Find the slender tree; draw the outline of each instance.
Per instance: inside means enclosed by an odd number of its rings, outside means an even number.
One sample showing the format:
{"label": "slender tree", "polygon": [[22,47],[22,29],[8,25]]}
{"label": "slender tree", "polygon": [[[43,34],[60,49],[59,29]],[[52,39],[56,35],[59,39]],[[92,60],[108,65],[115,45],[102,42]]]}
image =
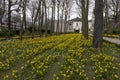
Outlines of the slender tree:
{"label": "slender tree", "polygon": [[55,13],[56,7],[55,9],[56,4],[56,0],[51,0],[52,6],[52,13],[51,18],[52,16],[51,21],[51,28],[50,26],[51,30],[50,28],[50,34],[53,35],[54,33],[55,21]]}
{"label": "slender tree", "polygon": [[61,19],[61,26],[60,30],[61,29],[60,31],[62,34],[63,28],[64,25],[63,24],[64,20],[63,22],[64,12],[65,4],[65,0],[63,0],[61,4],[62,9],[61,12],[62,10]]}
{"label": "slender tree", "polygon": [[35,24],[37,20],[38,15],[39,17],[39,12],[41,5],[40,7],[41,3],[40,0],[38,1],[38,3],[39,1],[38,6],[34,19],[32,26],[32,38],[33,40],[35,36],[34,32],[35,34]]}
{"label": "slender tree", "polygon": [[57,0],[57,19],[58,17],[57,22],[56,33],[59,34],[59,33],[60,25],[59,27],[60,18],[59,20],[60,14],[60,0]]}
{"label": "slender tree", "polygon": [[11,0],[8,0],[8,29],[11,30],[11,8],[12,4],[11,6],[12,2]]}
{"label": "slender tree", "polygon": [[81,11],[82,19],[82,33],[85,38],[88,39],[88,26],[89,28],[88,23],[88,19],[89,5],[89,0],[76,0],[76,2],[78,6],[81,10],[79,11]]}
{"label": "slender tree", "polygon": [[48,28],[48,24],[47,13],[47,9],[46,0],[44,0],[43,4],[44,2],[44,7],[45,11],[44,9],[45,13],[45,36],[47,36]]}
{"label": "slender tree", "polygon": [[108,13],[109,7],[108,9],[109,5],[108,7],[108,1],[106,0],[104,0],[104,6],[105,4],[104,9],[105,17],[104,21],[105,19],[104,23],[105,25],[104,26],[105,30],[109,29],[110,28],[109,25],[109,17]]}

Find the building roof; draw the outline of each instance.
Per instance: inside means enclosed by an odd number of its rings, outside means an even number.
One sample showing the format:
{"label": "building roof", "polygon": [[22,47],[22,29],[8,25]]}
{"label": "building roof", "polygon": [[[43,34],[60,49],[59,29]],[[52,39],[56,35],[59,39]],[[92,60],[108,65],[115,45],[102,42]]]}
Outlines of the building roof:
{"label": "building roof", "polygon": [[75,22],[82,21],[82,19],[78,17],[74,18],[68,21],[74,21]]}
{"label": "building roof", "polygon": [[[78,17],[74,18],[68,21],[77,22],[82,21],[82,19]],[[88,22],[92,22],[92,20],[88,20]]]}

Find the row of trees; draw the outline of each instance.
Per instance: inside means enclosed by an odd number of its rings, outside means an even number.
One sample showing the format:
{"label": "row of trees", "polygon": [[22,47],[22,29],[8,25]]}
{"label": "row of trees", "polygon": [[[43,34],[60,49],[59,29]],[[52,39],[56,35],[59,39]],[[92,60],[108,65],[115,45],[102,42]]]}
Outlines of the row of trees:
{"label": "row of trees", "polygon": [[[109,31],[107,32],[112,31],[111,27],[119,27],[120,29],[120,1],[118,0],[95,0],[95,6],[94,9],[93,14],[95,15],[94,18],[95,18],[94,21],[94,31],[93,36],[94,34],[93,39],[93,47],[98,48],[98,47],[101,48],[102,46],[102,41],[104,30]],[[80,10],[80,11],[82,18],[82,32],[85,38],[88,39],[88,17],[90,5],[89,2],[90,4],[91,0],[76,0],[76,2]],[[115,24],[117,25],[111,25],[111,22]],[[93,4],[94,2],[93,0],[92,0]]]}
{"label": "row of trees", "polygon": [[[103,5],[103,0],[95,0],[95,7],[94,11],[95,19],[94,26],[93,41],[93,47],[96,48],[101,48],[102,46],[102,42],[103,38],[102,40],[103,34],[103,7],[104,3]],[[76,0],[76,2],[78,6],[81,10],[79,11],[81,11],[82,21],[82,33],[87,40],[88,38],[88,20],[89,6],[89,2],[90,4],[89,0]]]}
{"label": "row of trees", "polygon": [[[66,32],[67,26],[67,20],[69,19],[70,15],[70,13],[72,5],[72,0],[1,0],[1,7],[2,13],[0,14],[1,18],[0,16],[0,21],[2,20],[3,14],[6,12],[4,11],[8,11],[8,28],[11,32],[11,14],[13,11],[22,16],[21,22],[20,33],[20,37],[22,40],[23,30],[27,28],[27,23],[26,25],[27,17],[27,16],[31,17],[30,23],[31,21],[32,25],[32,38],[34,38],[35,29],[36,31],[37,29],[41,37],[42,31],[43,28],[45,31],[45,35],[47,35],[49,29],[51,36],[54,32],[54,28],[57,33],[57,34],[62,33],[62,31],[64,27],[64,32]],[[57,21],[57,28],[55,28],[55,24]],[[60,29],[59,27],[59,26],[61,22],[61,27]],[[64,22],[64,25],[62,25],[63,24]]]}
{"label": "row of trees", "polygon": [[[119,30],[118,30],[120,34],[120,2],[119,0],[95,0],[95,8],[94,12],[95,16],[94,31],[94,32],[93,36],[94,34],[93,41],[93,47],[97,48],[96,47],[102,48],[102,43],[103,39],[102,39],[103,37],[104,29],[108,31],[111,31],[112,30],[111,27],[116,28],[116,26]],[[111,25],[111,23],[114,23],[114,25]],[[106,15],[103,15],[104,14]]]}

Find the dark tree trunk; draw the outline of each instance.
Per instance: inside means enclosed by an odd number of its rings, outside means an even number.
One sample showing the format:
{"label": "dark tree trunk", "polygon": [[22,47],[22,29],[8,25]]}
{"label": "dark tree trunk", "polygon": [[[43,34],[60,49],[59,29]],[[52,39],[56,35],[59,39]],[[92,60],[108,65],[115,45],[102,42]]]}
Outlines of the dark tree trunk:
{"label": "dark tree trunk", "polygon": [[11,30],[11,0],[7,1],[9,2],[8,5],[8,29]]}
{"label": "dark tree trunk", "polygon": [[44,11],[45,15],[45,36],[47,36],[48,28],[48,23],[47,14],[47,10],[46,1],[43,1],[44,9],[45,13]]}
{"label": "dark tree trunk", "polygon": [[66,10],[65,12],[65,17],[64,28],[64,33],[67,33],[67,19],[68,17],[67,16],[68,14]]}
{"label": "dark tree trunk", "polygon": [[62,10],[61,21],[61,30],[60,31],[62,35],[63,27],[63,15],[64,9]]}
{"label": "dark tree trunk", "polygon": [[43,2],[41,5],[42,7],[41,12],[42,10],[41,15],[41,32],[43,30],[43,26],[44,16],[44,11]]}
{"label": "dark tree trunk", "polygon": [[32,38],[33,40],[35,36],[34,32],[35,34],[35,30],[36,26],[35,28],[36,24],[35,26],[37,19],[37,18],[39,14],[40,6],[41,4],[39,0],[39,3],[37,11],[35,15],[34,20],[32,26]]}
{"label": "dark tree trunk", "polygon": [[89,0],[85,1],[86,0],[82,0],[81,4],[82,2],[82,33],[85,38],[88,39],[88,12],[89,4]]}
{"label": "dark tree trunk", "polygon": [[108,31],[106,32],[111,32],[111,28],[109,26],[109,20],[108,13],[108,9],[109,5],[108,7],[108,1],[106,0],[104,0],[105,8],[105,24],[104,22],[105,26],[104,24],[104,29]]}
{"label": "dark tree trunk", "polygon": [[56,7],[55,6],[56,2],[54,0],[54,12],[53,23],[52,31],[54,35],[55,25],[55,20],[56,16],[55,18],[56,14],[55,16],[56,12]]}
{"label": "dark tree trunk", "polygon": [[25,0],[23,3],[23,24],[25,30],[26,28],[26,8],[27,0]]}
{"label": "dark tree trunk", "polygon": [[95,17],[94,30],[93,43],[93,47],[96,48],[102,48],[103,36],[103,0],[95,0],[95,13],[94,11]]}
{"label": "dark tree trunk", "polygon": [[58,17],[57,24],[56,33],[58,36],[59,32],[59,27],[60,29],[59,22],[59,10],[60,2],[58,0],[57,11],[58,9],[57,14],[57,19]]}
{"label": "dark tree trunk", "polygon": [[20,40],[22,40],[23,39],[22,35],[23,37],[23,20],[21,20],[21,24],[20,33]]}
{"label": "dark tree trunk", "polygon": [[53,32],[53,26],[54,20],[53,22],[54,16],[54,7],[52,7],[52,14],[51,25],[50,32],[51,36]]}
{"label": "dark tree trunk", "polygon": [[41,20],[41,11],[42,13],[41,8],[41,0],[40,2],[40,6],[39,4],[40,8],[39,13],[38,22],[39,26],[38,26],[40,38],[42,34],[42,33]]}

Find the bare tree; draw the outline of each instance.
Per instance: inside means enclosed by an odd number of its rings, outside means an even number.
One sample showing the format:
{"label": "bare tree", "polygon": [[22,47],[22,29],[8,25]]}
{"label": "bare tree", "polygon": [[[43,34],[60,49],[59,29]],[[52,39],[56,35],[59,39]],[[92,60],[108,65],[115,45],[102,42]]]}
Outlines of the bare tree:
{"label": "bare tree", "polygon": [[109,9],[108,2],[107,0],[104,0],[104,6],[105,4],[104,8],[105,18],[105,24],[104,22],[105,26],[104,24],[105,31],[106,30],[110,28],[109,25],[109,17],[108,13]]}
{"label": "bare tree", "polygon": [[44,2],[42,3],[44,3],[45,15],[45,36],[47,36],[48,28],[48,23],[47,14],[48,16],[47,11],[47,7],[46,0],[44,0]]}
{"label": "bare tree", "polygon": [[65,7],[65,0],[63,0],[61,3],[61,12],[62,10],[61,19],[61,26],[60,30],[61,28],[60,32],[62,33],[63,27],[64,26],[63,23],[64,21],[63,20]]}
{"label": "bare tree", "polygon": [[26,23],[26,9],[28,1],[29,0],[24,0],[23,3],[23,20],[25,28],[25,30],[27,26]]}
{"label": "bare tree", "polygon": [[[113,15],[113,18],[116,24],[117,22],[119,22],[119,14],[120,14],[120,1],[119,0],[111,0],[109,1],[109,8],[110,8],[110,11],[111,11],[110,14],[112,14]],[[112,13],[113,13],[113,14]]]}
{"label": "bare tree", "polygon": [[78,6],[81,10],[80,9],[82,16],[82,33],[85,38],[88,39],[88,18],[89,4],[89,0],[76,0],[76,2]]}
{"label": "bare tree", "polygon": [[6,8],[5,4],[6,6],[5,0],[0,0],[0,23],[2,23],[2,19],[5,12],[5,6]]}
{"label": "bare tree", "polygon": [[34,19],[32,26],[32,39],[34,39],[35,28],[35,24],[38,16],[39,15],[39,11],[41,6],[40,7],[41,3],[41,0],[37,1],[39,2],[38,5],[38,6]]}
{"label": "bare tree", "polygon": [[59,20],[60,14],[60,0],[57,0],[57,19],[58,17],[57,22],[56,34],[59,34],[59,30],[60,26],[59,27],[60,18]]}
{"label": "bare tree", "polygon": [[11,0],[8,0],[8,28],[10,31],[11,27],[11,8],[12,4]]}
{"label": "bare tree", "polygon": [[64,33],[66,33],[68,28],[68,21],[66,20],[68,20],[70,16],[69,17],[71,10],[72,4],[72,0],[65,0],[65,4],[64,13]]}
{"label": "bare tree", "polygon": [[12,10],[12,8],[11,10],[12,6],[18,5],[22,4],[20,2],[23,0],[18,0],[12,1],[14,0],[8,0],[8,28],[11,32],[11,15],[12,11],[17,11],[19,9],[17,8]]}
{"label": "bare tree", "polygon": [[52,35],[54,33],[55,21],[55,11],[56,7],[55,9],[56,3],[56,1],[55,0],[51,0],[52,4],[52,13],[51,17],[52,15],[51,21],[51,25],[50,34]]}

